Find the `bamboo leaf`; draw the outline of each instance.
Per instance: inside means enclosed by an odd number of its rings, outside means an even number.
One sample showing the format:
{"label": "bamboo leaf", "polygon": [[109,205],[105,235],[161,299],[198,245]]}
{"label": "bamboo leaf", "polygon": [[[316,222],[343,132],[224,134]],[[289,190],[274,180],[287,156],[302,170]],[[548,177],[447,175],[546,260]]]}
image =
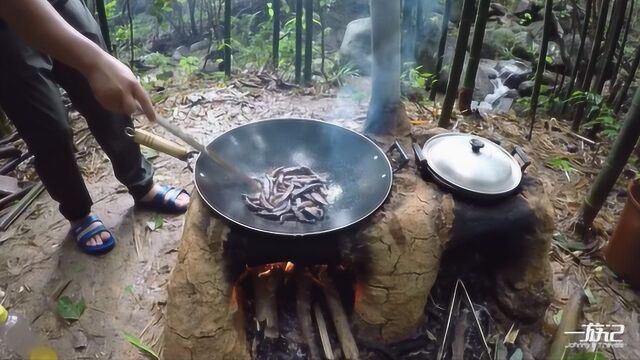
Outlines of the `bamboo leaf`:
{"label": "bamboo leaf", "polygon": [[159,358],[156,352],[147,345],[142,342],[138,337],[125,333],[124,334],[125,338],[128,342],[139,350],[143,355],[149,359],[158,360]]}
{"label": "bamboo leaf", "polygon": [[154,216],[151,220],[146,222],[146,226],[150,231],[154,231],[162,227],[164,221],[163,218],[159,215],[154,215]]}

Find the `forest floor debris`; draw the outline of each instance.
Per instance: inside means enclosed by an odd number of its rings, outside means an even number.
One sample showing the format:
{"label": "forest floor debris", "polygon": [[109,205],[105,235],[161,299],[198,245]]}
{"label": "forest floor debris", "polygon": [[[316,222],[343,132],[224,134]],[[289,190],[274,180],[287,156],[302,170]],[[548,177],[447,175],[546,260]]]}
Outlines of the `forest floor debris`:
{"label": "forest floor debris", "polygon": [[[64,359],[81,358],[137,358],[141,347],[160,348],[166,292],[165,285],[174,263],[183,220],[181,216],[163,216],[159,219],[152,213],[132,208],[133,201],[113,176],[110,164],[78,115],[73,112],[72,121],[80,165],[95,203],[94,210],[115,233],[119,244],[110,255],[96,258],[82,254],[71,241],[65,240],[68,226],[50,197],[44,193],[0,238],[0,302],[14,311],[28,316],[36,330],[48,338]],[[615,349],[616,359],[640,358],[639,295],[611,275],[597,251],[611,233],[625,200],[625,186],[637,170],[629,165],[595,223],[596,248],[585,246],[572,235],[578,209],[582,199],[603,161],[609,144],[595,144],[572,134],[565,123],[552,119],[538,122],[531,142],[525,141],[529,122],[512,115],[489,115],[484,119],[459,117],[454,128],[498,140],[508,149],[517,144],[523,146],[533,161],[527,172],[544,182],[555,207],[557,228],[551,253],[555,299],[548,311],[544,327],[547,344],[561,317],[561,309],[576,289],[583,288],[588,299],[585,309],[586,322],[626,325],[624,349]],[[151,95],[166,99],[159,107],[160,112],[203,142],[244,123],[261,119],[281,117],[299,117],[329,120],[358,131],[366,116],[369,85],[366,78],[357,78],[339,89],[328,89],[283,87],[274,76],[246,74],[225,84],[201,80],[177,87],[168,87]],[[145,150],[144,155],[152,161],[156,169],[156,181],[193,189],[190,173],[180,161]],[[525,326],[511,323],[498,330],[525,351],[535,353],[535,347],[540,347],[539,334],[528,332]],[[56,302],[64,296],[86,302],[86,310],[77,321],[65,322],[56,313]],[[438,109],[422,105],[407,104],[407,110],[414,126],[427,128],[436,127]],[[22,164],[16,175],[22,180],[33,178],[33,167]],[[171,138],[166,132],[140,119],[138,126]],[[0,349],[0,359],[8,356]]]}

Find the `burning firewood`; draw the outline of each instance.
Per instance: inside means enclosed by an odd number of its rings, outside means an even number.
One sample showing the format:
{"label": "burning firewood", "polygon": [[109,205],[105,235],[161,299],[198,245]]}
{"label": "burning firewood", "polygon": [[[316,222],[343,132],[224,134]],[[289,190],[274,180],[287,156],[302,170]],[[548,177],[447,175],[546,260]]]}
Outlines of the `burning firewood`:
{"label": "burning firewood", "polygon": [[244,203],[251,211],[260,216],[274,220],[279,220],[282,224],[286,221],[296,221],[308,223],[314,223],[324,218],[325,212],[325,206],[329,205],[327,181],[307,167],[301,166],[288,168],[280,167],[270,173],[254,179],[260,186],[261,191],[253,196],[242,194]]}
{"label": "burning firewood", "polygon": [[306,273],[300,272],[296,278],[297,279],[296,302],[296,310],[298,319],[303,337],[309,348],[309,359],[314,360],[320,359],[320,352],[316,344],[314,339],[313,324],[311,316],[311,285],[312,285],[310,276]]}
{"label": "burning firewood", "polygon": [[338,292],[332,280],[328,277],[326,273],[321,273],[321,279],[322,287],[333,321],[341,346],[343,352],[344,358],[350,360],[359,358],[359,351],[351,330],[348,320]]}
{"label": "burning firewood", "polygon": [[282,277],[282,269],[275,267],[261,271],[256,271],[252,273],[252,277],[255,294],[255,317],[258,327],[264,326],[264,337],[277,339],[280,335],[278,320],[277,303],[277,290],[280,284]]}

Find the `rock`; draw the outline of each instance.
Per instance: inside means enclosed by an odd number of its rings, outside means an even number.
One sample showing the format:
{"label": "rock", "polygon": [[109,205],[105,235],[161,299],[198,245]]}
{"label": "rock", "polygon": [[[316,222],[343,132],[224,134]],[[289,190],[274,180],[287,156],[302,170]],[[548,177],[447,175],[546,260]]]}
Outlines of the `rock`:
{"label": "rock", "polygon": [[516,4],[513,11],[513,14],[518,17],[522,16],[526,13],[530,14],[536,18],[537,14],[543,7],[532,0],[519,0]]}
{"label": "rock", "polygon": [[518,92],[521,97],[527,97],[532,95],[534,85],[534,81],[533,80],[529,80],[521,83],[518,87]]}
{"label": "rock", "polygon": [[175,50],[173,53],[172,58],[175,60],[179,60],[183,57],[188,55],[189,53],[189,48],[186,46],[182,45],[175,49]]}
{"label": "rock", "polygon": [[512,59],[510,60],[505,60],[499,61],[496,67],[500,77],[505,85],[506,86],[512,89],[517,89],[521,83],[529,78],[533,73],[532,64],[526,60],[516,59]]}
{"label": "rock", "polygon": [[72,345],[74,349],[78,351],[86,349],[88,345],[88,341],[86,336],[83,331],[78,330],[72,332]]}
{"label": "rock", "polygon": [[571,153],[577,153],[579,148],[578,147],[575,143],[568,143],[566,146],[568,152]]}
{"label": "rock", "polygon": [[517,89],[511,89],[505,93],[504,98],[513,99],[517,99],[519,98],[519,94]]}
{"label": "rock", "polygon": [[507,15],[509,11],[506,6],[503,5],[499,3],[493,3],[493,2],[490,4],[489,17],[495,16],[500,17]]}
{"label": "rock", "polygon": [[483,46],[481,50],[481,57],[491,59],[509,57],[512,48],[516,42],[516,38],[514,33],[511,29],[504,27],[492,27],[487,29],[483,42]]}
{"label": "rock", "polygon": [[357,67],[361,74],[365,75],[370,74],[372,65],[371,34],[371,18],[361,18],[350,22],[347,26],[340,49],[341,60],[345,63],[349,63]]}
{"label": "rock", "polygon": [[189,48],[189,52],[194,52],[208,49],[209,45],[209,40],[205,39],[192,44]]}

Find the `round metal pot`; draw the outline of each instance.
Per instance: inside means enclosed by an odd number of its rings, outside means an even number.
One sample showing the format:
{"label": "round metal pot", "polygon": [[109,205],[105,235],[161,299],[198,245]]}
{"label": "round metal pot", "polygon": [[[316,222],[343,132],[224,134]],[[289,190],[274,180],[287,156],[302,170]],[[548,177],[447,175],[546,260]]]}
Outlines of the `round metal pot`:
{"label": "round metal pot", "polygon": [[414,143],[413,148],[417,165],[425,179],[435,181],[456,195],[460,195],[475,200],[489,201],[501,199],[518,191],[525,170],[531,163],[521,147],[515,146],[511,153],[492,141],[478,136],[461,133],[446,133],[432,137],[422,147]]}

